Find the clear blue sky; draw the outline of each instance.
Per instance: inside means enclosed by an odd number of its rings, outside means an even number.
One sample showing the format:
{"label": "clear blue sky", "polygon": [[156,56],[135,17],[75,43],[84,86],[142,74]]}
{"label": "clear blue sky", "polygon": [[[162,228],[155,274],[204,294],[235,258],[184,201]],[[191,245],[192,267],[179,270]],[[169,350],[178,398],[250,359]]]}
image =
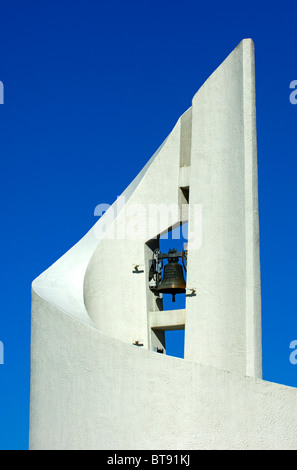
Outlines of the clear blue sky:
{"label": "clear blue sky", "polygon": [[268,2],[263,0],[236,1],[162,0],[15,0],[0,1],[0,80],[4,83],[5,103],[0,105],[1,217],[1,290],[0,340],[4,346],[4,364],[0,366],[0,449],[24,449],[28,448],[30,356],[30,290],[32,280],[79,240],[95,222],[94,207],[103,202],[112,203],[134,178],[171,130],[179,117],[191,104],[192,97],[207,78],[244,37],[253,37],[256,50],[256,73],[262,290],[263,362],[264,379],[297,387],[297,366],[289,362],[289,343],[297,337],[297,272],[296,236],[297,106],[289,102],[289,83],[297,78],[296,33],[297,1]]}

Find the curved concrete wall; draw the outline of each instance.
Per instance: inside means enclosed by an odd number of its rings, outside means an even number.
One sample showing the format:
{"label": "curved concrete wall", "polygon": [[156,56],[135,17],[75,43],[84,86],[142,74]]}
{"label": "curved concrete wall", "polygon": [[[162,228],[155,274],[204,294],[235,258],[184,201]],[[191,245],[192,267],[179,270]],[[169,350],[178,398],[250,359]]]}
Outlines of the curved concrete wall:
{"label": "curved concrete wall", "polygon": [[167,356],[133,346],[103,334],[94,328],[66,315],[42,299],[34,297],[32,332],[32,356],[31,417],[30,449],[177,449],[296,449],[296,437],[297,395],[295,389],[184,360]]}
{"label": "curved concrete wall", "polygon": [[[144,344],[148,348],[148,312],[152,310],[158,310],[155,300],[155,296],[148,290],[147,284],[149,264],[148,253],[145,249],[145,244],[162,232],[168,229],[166,221],[160,220],[161,225],[154,230],[154,226],[150,222],[151,212],[150,208],[166,204],[174,204],[178,208],[179,196],[180,130],[181,125],[179,120],[141,182],[135,190],[124,209],[115,220],[111,228],[114,234],[125,224],[125,233],[121,240],[106,237],[98,246],[89,262],[84,281],[84,296],[86,308],[96,327],[101,331],[113,337],[132,343],[137,340]],[[132,263],[140,265],[139,273],[135,273]],[[179,215],[169,223],[175,224],[179,222]],[[134,229],[130,234],[130,225],[139,233],[135,239]],[[139,217],[136,215],[139,209]]]}

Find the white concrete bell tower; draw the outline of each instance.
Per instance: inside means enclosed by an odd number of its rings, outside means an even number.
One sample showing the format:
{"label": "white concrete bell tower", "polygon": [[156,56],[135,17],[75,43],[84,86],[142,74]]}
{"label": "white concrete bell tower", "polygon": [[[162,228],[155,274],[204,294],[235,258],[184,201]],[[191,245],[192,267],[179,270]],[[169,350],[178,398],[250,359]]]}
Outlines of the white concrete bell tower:
{"label": "white concrete bell tower", "polygon": [[[194,96],[191,107],[181,116],[171,133],[119,199],[108,210],[82,240],[32,283],[31,400],[30,423],[30,449],[149,449],[294,448],[296,425],[296,389],[262,381],[261,315],[255,86],[253,41],[245,38],[215,71]],[[187,221],[190,228],[187,255],[187,293],[185,310],[163,311],[162,297],[155,294],[149,287],[150,264],[161,234]],[[181,359],[155,353],[156,346],[165,350],[164,330],[185,328],[185,358]],[[165,207],[172,207],[169,218],[161,217],[157,225],[152,222],[152,207]]]}

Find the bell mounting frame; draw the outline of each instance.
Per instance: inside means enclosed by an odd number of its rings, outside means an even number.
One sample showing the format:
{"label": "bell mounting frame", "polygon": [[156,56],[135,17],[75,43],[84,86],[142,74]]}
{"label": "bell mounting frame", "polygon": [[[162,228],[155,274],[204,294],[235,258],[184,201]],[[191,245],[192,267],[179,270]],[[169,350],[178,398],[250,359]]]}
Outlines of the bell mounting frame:
{"label": "bell mounting frame", "polygon": [[177,262],[179,258],[181,258],[183,267],[186,273],[187,271],[187,243],[185,243],[181,252],[179,252],[175,249],[169,249],[168,253],[161,253],[160,249],[155,249],[153,253],[152,259],[150,260],[149,279],[149,284],[150,290],[158,295],[158,290],[157,292],[158,287],[161,282],[163,267],[164,263],[163,262],[164,259],[168,259],[168,262]]}

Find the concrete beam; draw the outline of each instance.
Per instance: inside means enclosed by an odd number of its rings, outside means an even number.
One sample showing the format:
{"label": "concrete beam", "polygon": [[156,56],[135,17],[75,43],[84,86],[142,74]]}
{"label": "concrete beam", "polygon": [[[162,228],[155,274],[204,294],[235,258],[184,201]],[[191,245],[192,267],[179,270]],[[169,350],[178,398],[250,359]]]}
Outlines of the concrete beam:
{"label": "concrete beam", "polygon": [[186,313],[185,309],[179,309],[177,310],[169,310],[161,311],[149,312],[149,320],[150,328],[166,331],[169,330],[179,330],[185,328],[185,319]]}

